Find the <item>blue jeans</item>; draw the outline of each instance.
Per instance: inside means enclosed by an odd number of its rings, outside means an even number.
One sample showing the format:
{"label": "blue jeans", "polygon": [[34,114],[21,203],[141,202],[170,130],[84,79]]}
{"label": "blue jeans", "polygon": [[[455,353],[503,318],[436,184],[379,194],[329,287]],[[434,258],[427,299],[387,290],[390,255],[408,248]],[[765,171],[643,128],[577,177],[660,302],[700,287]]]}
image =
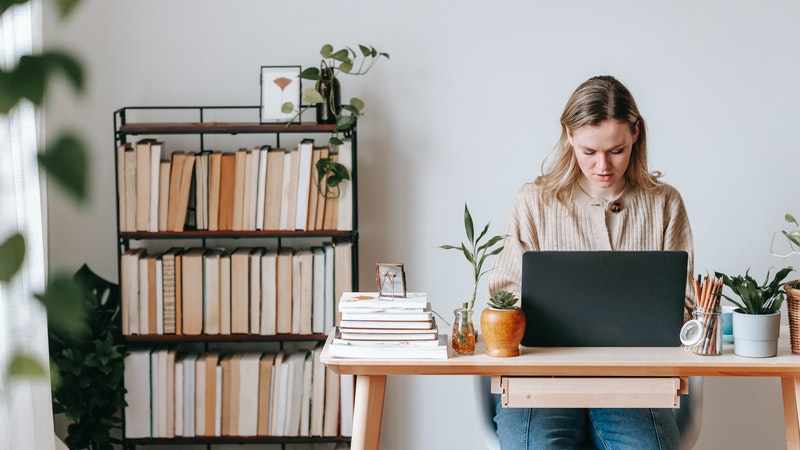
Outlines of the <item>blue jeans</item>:
{"label": "blue jeans", "polygon": [[503,408],[500,402],[500,395],[495,395],[497,403],[495,420],[502,450],[541,450],[594,448],[612,450],[671,450],[679,448],[679,434],[672,409],[624,408],[593,408],[589,409],[569,408],[560,409],[552,408]]}

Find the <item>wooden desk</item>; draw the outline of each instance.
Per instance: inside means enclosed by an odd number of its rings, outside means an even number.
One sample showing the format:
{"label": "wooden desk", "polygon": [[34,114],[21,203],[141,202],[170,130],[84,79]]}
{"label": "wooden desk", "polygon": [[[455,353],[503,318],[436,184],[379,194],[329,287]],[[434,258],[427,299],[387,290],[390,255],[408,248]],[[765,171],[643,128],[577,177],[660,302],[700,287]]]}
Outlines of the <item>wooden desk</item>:
{"label": "wooden desk", "polygon": [[770,358],[747,358],[733,355],[733,344],[726,344],[721,356],[701,356],[685,351],[682,347],[666,348],[522,348],[520,357],[494,358],[485,355],[485,344],[478,342],[474,356],[454,356],[446,360],[386,360],[336,359],[329,356],[327,349],[331,339],[330,335],[320,357],[321,361],[336,373],[357,375],[351,450],[378,450],[387,375],[495,375],[518,376],[602,376],[635,377],[692,376],[732,376],[781,377],[786,431],[787,449],[800,450],[800,355],[792,355],[790,351],[788,326],[781,329],[778,356]]}

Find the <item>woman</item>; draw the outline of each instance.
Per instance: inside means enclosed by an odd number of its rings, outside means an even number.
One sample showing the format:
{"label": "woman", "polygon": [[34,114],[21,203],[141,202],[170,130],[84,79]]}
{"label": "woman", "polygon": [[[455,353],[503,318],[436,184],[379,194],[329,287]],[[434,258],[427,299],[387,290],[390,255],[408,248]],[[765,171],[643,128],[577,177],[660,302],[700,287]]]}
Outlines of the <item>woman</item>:
{"label": "woman", "polygon": [[[531,250],[686,250],[689,254],[686,305],[689,312],[693,303],[691,286],[693,245],[691,231],[683,202],[677,190],[659,180],[661,173],[648,171],[645,123],[628,89],[612,76],[597,76],[581,84],[571,96],[561,117],[562,133],[551,162],[534,182],[526,183],[516,196],[508,219],[504,249],[497,257],[489,279],[489,291],[508,290],[519,295],[522,253]],[[503,408],[498,402],[496,420],[502,449],[555,449],[588,446],[610,449],[678,449],[678,431],[671,409],[629,409],[597,408],[593,409]]]}

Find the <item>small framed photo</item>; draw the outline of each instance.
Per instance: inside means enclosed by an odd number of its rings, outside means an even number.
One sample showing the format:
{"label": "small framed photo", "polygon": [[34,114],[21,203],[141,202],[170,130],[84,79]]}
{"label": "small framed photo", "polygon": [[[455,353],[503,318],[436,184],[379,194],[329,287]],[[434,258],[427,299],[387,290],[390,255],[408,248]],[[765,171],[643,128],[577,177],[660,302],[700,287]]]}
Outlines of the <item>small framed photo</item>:
{"label": "small framed photo", "polygon": [[[286,102],[294,102],[295,108],[299,108],[301,99],[301,80],[299,76],[302,66],[261,66],[261,91],[260,123],[287,123],[295,116],[294,112],[286,114],[281,111],[282,105]],[[299,115],[296,120],[299,121]]]}
{"label": "small framed photo", "polygon": [[406,279],[403,264],[389,263],[376,263],[376,279],[379,295],[379,297],[388,298],[406,298]]}

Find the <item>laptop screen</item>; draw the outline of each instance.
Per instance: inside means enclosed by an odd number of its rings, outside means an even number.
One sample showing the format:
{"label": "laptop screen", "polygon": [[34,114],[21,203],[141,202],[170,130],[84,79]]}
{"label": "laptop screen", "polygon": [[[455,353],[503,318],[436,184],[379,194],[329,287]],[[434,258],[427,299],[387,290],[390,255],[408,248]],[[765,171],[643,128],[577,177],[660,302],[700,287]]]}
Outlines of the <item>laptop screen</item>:
{"label": "laptop screen", "polygon": [[526,317],[526,329],[521,345],[530,346],[680,346],[679,334],[683,322],[684,300],[687,278],[688,253],[684,251],[528,251],[523,254],[521,286],[521,305]]}

